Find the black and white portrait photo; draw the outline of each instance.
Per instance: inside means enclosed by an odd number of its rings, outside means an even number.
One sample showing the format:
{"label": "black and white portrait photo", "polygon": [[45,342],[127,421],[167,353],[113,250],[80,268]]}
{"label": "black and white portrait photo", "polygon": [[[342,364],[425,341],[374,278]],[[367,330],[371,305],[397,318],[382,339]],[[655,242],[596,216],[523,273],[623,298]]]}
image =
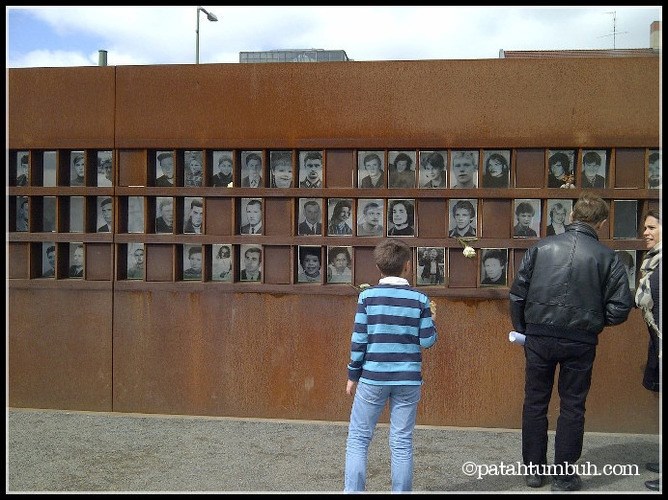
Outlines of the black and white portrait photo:
{"label": "black and white portrait photo", "polygon": [[233,187],[233,169],[234,165],[233,160],[233,151],[213,151],[212,155],[213,171],[211,185],[215,187]]}
{"label": "black and white portrait photo", "polygon": [[56,260],[56,247],[55,242],[42,242],[42,271],[41,278],[55,278]]}
{"label": "black and white portrait photo", "polygon": [[232,256],[232,244],[212,244],[212,281],[231,282],[233,277]]}
{"label": "black and white portrait photo", "polygon": [[270,187],[275,188],[288,188],[293,187],[293,170],[292,151],[271,151],[269,155],[270,161]]}
{"label": "black and white portrait photo", "polygon": [[171,187],[175,185],[175,178],[174,155],[174,151],[156,151],[155,185],[157,187]]}
{"label": "black and white portrait photo", "polygon": [[546,213],[547,218],[546,223],[546,236],[556,235],[565,232],[565,228],[570,222],[570,216],[573,206],[573,200],[567,199],[548,199]]}
{"label": "black and white portrait photo", "polygon": [[508,188],[510,184],[510,150],[485,150],[483,153],[483,159],[482,180],[481,187],[486,188]]}
{"label": "black and white portrait photo", "polygon": [[343,283],[352,284],[352,246],[335,246],[333,247],[327,247],[327,260],[328,264],[327,271],[327,283]]}
{"label": "black and white portrait photo", "polygon": [[26,196],[17,196],[16,199],[16,232],[27,232],[29,228],[29,198]]}
{"label": "black and white portrait photo", "polygon": [[634,239],[639,238],[638,229],[638,200],[613,200],[612,205],[612,210],[614,218],[613,231],[613,239]]}
{"label": "black and white portrait photo", "polygon": [[113,170],[112,151],[106,150],[108,151],[98,151],[97,156],[97,187],[112,187],[113,183]]}
{"label": "black and white portrait photo", "polygon": [[477,231],[477,223],[478,199],[450,199],[448,204],[449,208],[449,227],[448,236],[451,238],[473,238],[478,236]]}
{"label": "black and white portrait photo", "polygon": [[575,178],[574,174],[575,158],[575,150],[548,150],[548,172],[547,188],[568,188],[575,187]]}
{"label": "black and white portrait photo", "polygon": [[387,236],[416,236],[415,219],[415,199],[388,199],[387,224]]}
{"label": "black and white portrait photo", "polygon": [[187,245],[183,245],[183,280],[201,280],[202,278],[203,255],[202,246],[200,245]]}
{"label": "black and white portrait photo", "polygon": [[57,179],[57,151],[45,151],[43,154],[43,169],[42,186],[47,187],[55,187]]}
{"label": "black and white portrait photo", "polygon": [[322,200],[317,198],[299,198],[299,209],[297,233],[299,236],[318,235],[322,235]]}
{"label": "black and white portrait photo", "polygon": [[262,247],[259,245],[251,245],[245,244],[240,246],[240,271],[239,280],[243,282],[262,282]]}
{"label": "black and white portrait photo", "polygon": [[627,272],[629,279],[629,286],[631,291],[635,291],[636,287],[636,250],[615,250],[618,257],[624,265]]}
{"label": "black and white portrait photo", "polygon": [[156,202],[156,208],[155,231],[157,233],[174,233],[174,208],[173,199],[170,197],[157,197]]}
{"label": "black and white portrait photo", "polygon": [[241,151],[241,187],[259,188],[264,187],[263,180],[263,166],[262,151]]}
{"label": "black and white portrait photo", "polygon": [[263,235],[263,200],[260,198],[242,198],[240,202],[240,234],[254,234]]}
{"label": "black and white portrait photo", "polygon": [[113,201],[111,197],[105,196],[97,196],[97,232],[112,232],[113,226]]}
{"label": "black and white portrait photo", "polygon": [[416,155],[415,151],[389,151],[388,156],[388,188],[414,188],[416,183]]}
{"label": "black and white portrait photo", "polygon": [[358,151],[358,187],[363,188],[383,188],[386,186],[385,179],[384,151]]}
{"label": "black and white portrait photo", "polygon": [[86,167],[84,151],[72,151],[70,154],[70,186],[77,187],[85,186],[85,175]]}
{"label": "black and white portrait photo", "polygon": [[141,196],[128,196],[128,218],[127,223],[128,233],[143,233],[145,229],[144,220],[144,198]]}
{"label": "black and white portrait photo", "polygon": [[648,166],[647,183],[647,187],[651,189],[660,189],[662,184],[661,180],[660,151],[656,150],[650,150],[648,158]]}
{"label": "black and white portrait photo", "polygon": [[446,150],[438,151],[420,151],[419,184],[419,188],[447,188],[447,161],[448,155]]}
{"label": "black and white portrait photo", "polygon": [[540,223],[541,217],[540,200],[536,199],[515,199],[513,203],[514,224],[512,234],[513,238],[537,238],[540,233]]}
{"label": "black and white portrait photo", "polygon": [[421,286],[436,285],[441,285],[445,283],[445,247],[417,247],[416,260],[417,258],[416,277],[416,284]]}
{"label": "black and white portrait photo", "polygon": [[299,188],[323,188],[323,155],[321,151],[300,151],[299,156]]}
{"label": "black and white portrait photo", "polygon": [[330,198],[328,201],[328,224],[327,235],[345,236],[352,236],[353,232],[352,226],[353,222],[353,199]]}
{"label": "black and white portrait photo", "polygon": [[507,286],[507,273],[508,249],[504,248],[490,248],[488,249],[481,249],[480,268],[480,284],[483,286]]}
{"label": "black and white portrait photo", "polygon": [[204,214],[204,203],[202,197],[184,197],[184,211],[183,234],[203,234],[204,232],[203,228]]}
{"label": "black and white portrait photo", "polygon": [[582,155],[582,167],[581,186],[583,189],[604,188],[607,186],[607,157],[606,150],[583,150]]}
{"label": "black and white portrait photo", "polygon": [[127,279],[132,280],[140,280],[144,279],[144,269],[145,253],[144,244],[139,242],[133,242],[127,244]]}
{"label": "black and white portrait photo", "polygon": [[68,278],[84,278],[85,258],[85,250],[82,242],[74,242],[69,244],[69,259]]}
{"label": "black and white portrait photo", "polygon": [[381,237],[385,235],[384,230],[384,199],[357,199],[357,236],[368,236]]}
{"label": "black and white portrait photo", "polygon": [[202,151],[184,151],[184,187],[199,187],[203,186],[203,158]]}
{"label": "black and white portrait photo", "polygon": [[450,188],[461,189],[477,188],[478,184],[478,162],[479,152],[474,150],[451,151]]}
{"label": "black and white portrait photo", "polygon": [[30,178],[29,163],[29,151],[17,151],[16,168],[16,186],[22,187],[29,185]]}
{"label": "black and white portrait photo", "polygon": [[320,283],[322,279],[322,250],[320,246],[305,246],[303,245],[298,247],[298,274],[297,283]]}
{"label": "black and white portrait photo", "polygon": [[[84,215],[85,197],[81,196],[73,196],[69,198],[69,232],[78,233],[84,233]],[[105,223],[99,222],[103,225]]]}

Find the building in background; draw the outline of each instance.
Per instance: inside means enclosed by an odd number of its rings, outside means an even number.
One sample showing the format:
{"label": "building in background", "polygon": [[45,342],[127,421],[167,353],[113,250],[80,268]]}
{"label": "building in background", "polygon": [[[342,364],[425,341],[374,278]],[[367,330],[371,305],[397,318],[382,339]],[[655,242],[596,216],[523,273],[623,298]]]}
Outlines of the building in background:
{"label": "building in background", "polygon": [[331,62],[350,61],[345,51],[341,50],[309,49],[291,49],[287,50],[251,51],[239,52],[239,63],[260,63],[283,62]]}

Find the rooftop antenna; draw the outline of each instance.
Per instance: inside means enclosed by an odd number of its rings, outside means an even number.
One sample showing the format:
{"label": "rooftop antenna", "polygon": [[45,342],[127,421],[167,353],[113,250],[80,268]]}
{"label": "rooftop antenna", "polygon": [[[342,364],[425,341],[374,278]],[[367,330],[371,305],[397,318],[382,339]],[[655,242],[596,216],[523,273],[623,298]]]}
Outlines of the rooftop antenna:
{"label": "rooftop antenna", "polygon": [[616,11],[612,11],[610,12],[606,12],[606,14],[611,14],[613,17],[613,31],[612,33],[600,36],[599,38],[611,36],[613,37],[613,50],[616,49],[616,35],[619,34],[625,34],[629,31],[619,32],[616,29]]}

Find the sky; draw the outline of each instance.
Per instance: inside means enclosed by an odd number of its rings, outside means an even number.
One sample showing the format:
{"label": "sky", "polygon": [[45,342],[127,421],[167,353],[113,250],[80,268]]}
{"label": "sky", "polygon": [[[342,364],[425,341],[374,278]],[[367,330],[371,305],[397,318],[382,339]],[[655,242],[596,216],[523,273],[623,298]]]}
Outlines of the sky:
{"label": "sky", "polygon": [[[554,50],[650,48],[650,23],[661,19],[661,6],[514,7],[510,6],[447,7],[443,6],[226,6],[204,5],[205,9],[217,16],[218,22],[208,21],[205,13],[199,13],[200,63],[239,63],[239,52],[285,49],[312,49],[345,50],[349,58],[356,61],[446,59],[478,59],[499,58],[499,50]],[[41,67],[93,66],[99,63],[99,50],[106,50],[108,65],[194,64],[196,60],[196,34],[198,11],[196,6],[167,6],[145,7],[108,6],[102,7],[40,6],[36,7],[10,6],[6,8],[6,64],[8,68]]]}

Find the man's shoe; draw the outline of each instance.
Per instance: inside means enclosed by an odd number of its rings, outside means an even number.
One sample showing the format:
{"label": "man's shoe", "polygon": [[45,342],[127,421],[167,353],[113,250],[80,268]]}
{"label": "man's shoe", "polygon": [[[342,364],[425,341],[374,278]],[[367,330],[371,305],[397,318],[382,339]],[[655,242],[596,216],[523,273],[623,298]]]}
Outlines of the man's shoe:
{"label": "man's shoe", "polygon": [[652,472],[659,473],[660,471],[659,463],[647,463],[646,465],[646,469]]}
{"label": "man's shoe", "polygon": [[551,489],[554,491],[579,491],[582,487],[582,482],[580,477],[577,473],[573,475],[564,477],[562,476],[554,476]]}
{"label": "man's shoe", "polygon": [[659,490],[659,480],[657,479],[655,480],[649,480],[645,482],[645,486],[650,490],[657,491]]}
{"label": "man's shoe", "polygon": [[537,488],[542,487],[545,483],[545,476],[540,474],[526,474],[525,479],[526,485],[532,488]]}

